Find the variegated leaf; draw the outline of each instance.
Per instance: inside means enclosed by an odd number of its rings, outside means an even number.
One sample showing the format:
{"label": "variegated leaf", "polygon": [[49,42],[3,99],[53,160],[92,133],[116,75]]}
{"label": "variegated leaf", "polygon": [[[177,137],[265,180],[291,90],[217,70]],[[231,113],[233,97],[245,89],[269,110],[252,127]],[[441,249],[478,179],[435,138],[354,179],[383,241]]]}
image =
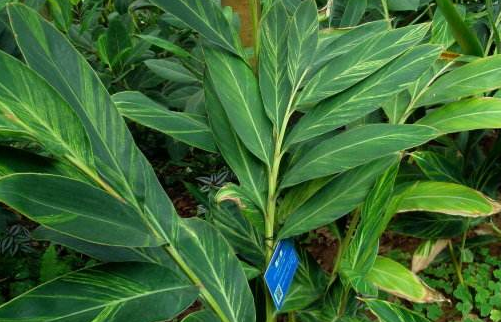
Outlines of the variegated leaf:
{"label": "variegated leaf", "polygon": [[404,307],[388,302],[376,299],[363,299],[369,308],[377,317],[380,322],[431,322],[427,318]]}

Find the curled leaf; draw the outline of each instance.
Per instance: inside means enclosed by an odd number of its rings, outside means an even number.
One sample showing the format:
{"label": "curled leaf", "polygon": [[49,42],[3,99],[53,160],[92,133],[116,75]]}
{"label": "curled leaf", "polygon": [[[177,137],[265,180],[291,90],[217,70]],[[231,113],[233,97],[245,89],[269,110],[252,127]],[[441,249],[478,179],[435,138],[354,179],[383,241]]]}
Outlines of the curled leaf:
{"label": "curled leaf", "polygon": [[415,252],[412,259],[412,272],[417,273],[427,268],[433,261],[442,251],[447,246],[448,240],[442,239],[437,240],[428,240],[422,243]]}

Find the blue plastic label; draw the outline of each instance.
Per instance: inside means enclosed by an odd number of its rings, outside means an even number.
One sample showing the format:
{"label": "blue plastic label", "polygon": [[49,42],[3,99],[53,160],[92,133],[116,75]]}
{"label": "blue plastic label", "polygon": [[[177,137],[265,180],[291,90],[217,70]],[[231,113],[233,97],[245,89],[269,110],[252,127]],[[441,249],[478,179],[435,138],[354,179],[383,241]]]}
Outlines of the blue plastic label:
{"label": "blue plastic label", "polygon": [[265,273],[264,277],[272,298],[278,311],[281,309],[286,295],[290,287],[299,264],[299,259],[294,247],[294,242],[290,239],[280,240],[275,250],[269,265]]}

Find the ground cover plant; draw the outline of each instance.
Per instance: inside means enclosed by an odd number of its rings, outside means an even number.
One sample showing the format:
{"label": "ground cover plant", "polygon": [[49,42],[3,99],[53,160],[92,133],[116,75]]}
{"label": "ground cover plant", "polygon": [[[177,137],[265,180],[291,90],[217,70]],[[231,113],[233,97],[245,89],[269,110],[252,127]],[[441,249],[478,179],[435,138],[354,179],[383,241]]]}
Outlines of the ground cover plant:
{"label": "ground cover plant", "polygon": [[[40,285],[29,281],[20,291],[4,290],[13,299],[0,306],[0,321],[234,321],[425,321],[452,318],[500,320],[501,305],[494,292],[499,278],[499,260],[484,247],[500,237],[494,217],[501,209],[498,199],[499,140],[494,129],[501,128],[501,101],[496,92],[501,86],[499,46],[499,5],[491,1],[455,5],[450,1],[340,1],[286,0],[241,2],[202,0],[143,1],[35,2],[1,2],[5,37],[0,54],[0,200],[12,219],[4,224],[0,250],[14,258],[24,252],[37,255],[30,238],[52,243],[41,255],[41,266],[28,264]],[[155,168],[145,156],[155,160],[143,135],[165,141],[171,165],[192,167],[195,163],[228,165],[185,186],[200,205],[196,217],[179,216]],[[277,310],[262,279],[278,243],[283,240],[293,241],[301,263],[282,306]],[[337,248],[327,268],[309,252],[306,240],[324,226]],[[393,235],[422,239],[410,265],[385,250],[388,231]],[[30,220],[28,225],[39,226],[30,233],[19,215]],[[452,300],[455,311],[441,311]]]}

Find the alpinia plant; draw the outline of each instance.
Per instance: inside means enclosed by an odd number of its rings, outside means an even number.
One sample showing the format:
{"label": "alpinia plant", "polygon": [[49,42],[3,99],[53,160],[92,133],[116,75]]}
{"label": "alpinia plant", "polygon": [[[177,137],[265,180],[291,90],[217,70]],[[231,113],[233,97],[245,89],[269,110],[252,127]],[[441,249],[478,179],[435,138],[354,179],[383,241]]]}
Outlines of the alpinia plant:
{"label": "alpinia plant", "polygon": [[[8,5],[7,11],[24,63],[5,53],[0,53],[0,134],[34,142],[44,151],[43,156],[3,147],[0,156],[0,201],[42,225],[35,234],[101,260],[107,263],[74,272],[37,287],[0,307],[0,321],[129,321],[152,322],[174,318],[199,298],[204,309],[191,314],[182,321],[254,322],[258,319],[274,322],[280,314],[287,314],[290,321],[362,321],[367,307],[382,321],[428,321],[421,315],[377,298],[380,290],[417,303],[446,300],[403,265],[378,255],[379,239],[395,213],[424,211],[471,218],[490,216],[500,210],[500,204],[473,189],[457,183],[436,181],[415,181],[398,173],[406,151],[451,133],[501,127],[501,99],[483,98],[481,94],[501,87],[500,56],[481,58],[465,65],[441,60],[442,46],[424,43],[430,26],[426,23],[390,30],[387,21],[375,21],[346,31],[341,35],[320,29],[315,1],[274,0],[253,11],[263,14],[257,25],[253,57],[248,57],[233,24],[235,17],[210,0],[155,0],[151,1],[201,34],[206,67],[204,82],[206,116],[169,111],[139,92],[125,92],[110,96],[91,67],[59,31],[36,12],[20,4]],[[165,133],[181,141],[211,152],[220,152],[238,179],[238,183],[225,186],[209,204],[209,221],[179,218],[146,159],[136,147],[119,112],[125,117]],[[301,265],[281,311],[277,312],[263,287],[254,288],[255,301],[247,279],[256,279],[257,287],[279,239],[291,238],[328,224],[340,242],[333,271],[327,274],[300,248]],[[381,106],[390,122],[386,123],[378,113]],[[265,293],[266,306],[254,306]],[[432,111],[421,117],[425,107]]]}

